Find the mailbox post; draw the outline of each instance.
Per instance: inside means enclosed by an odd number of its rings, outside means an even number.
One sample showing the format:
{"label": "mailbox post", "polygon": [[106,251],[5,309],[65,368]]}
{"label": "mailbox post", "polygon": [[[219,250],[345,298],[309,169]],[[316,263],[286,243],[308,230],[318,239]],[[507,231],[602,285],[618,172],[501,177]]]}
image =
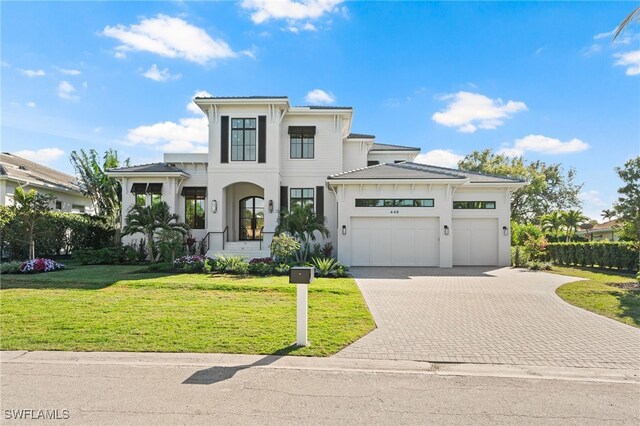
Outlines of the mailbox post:
{"label": "mailbox post", "polygon": [[296,346],[308,346],[308,286],[314,279],[314,267],[293,267],[290,271],[290,282],[297,285],[297,329]]}

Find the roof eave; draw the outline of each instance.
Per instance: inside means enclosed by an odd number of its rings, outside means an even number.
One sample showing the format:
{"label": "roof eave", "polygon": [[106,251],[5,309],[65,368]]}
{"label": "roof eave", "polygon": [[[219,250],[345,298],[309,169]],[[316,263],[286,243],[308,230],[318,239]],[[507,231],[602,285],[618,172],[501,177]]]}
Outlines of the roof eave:
{"label": "roof eave", "polygon": [[410,148],[412,149],[391,150],[376,149],[372,149],[368,152],[373,154],[378,153],[386,153],[397,154],[407,153],[411,153],[415,152],[418,153],[422,150],[419,148],[414,148],[416,149]]}
{"label": "roof eave", "polygon": [[330,184],[378,184],[382,183],[387,184],[409,184],[413,183],[436,184],[450,184],[463,185],[469,182],[467,179],[459,178],[432,179],[426,178],[333,178],[329,177],[325,180]]}
{"label": "roof eave", "polygon": [[136,171],[107,171],[105,175],[112,177],[175,177],[182,177],[189,178],[190,176],[187,172],[158,172]]}
{"label": "roof eave", "polygon": [[473,182],[469,181],[470,187],[507,187],[520,188],[529,184],[526,182],[516,182],[518,181],[510,182]]}

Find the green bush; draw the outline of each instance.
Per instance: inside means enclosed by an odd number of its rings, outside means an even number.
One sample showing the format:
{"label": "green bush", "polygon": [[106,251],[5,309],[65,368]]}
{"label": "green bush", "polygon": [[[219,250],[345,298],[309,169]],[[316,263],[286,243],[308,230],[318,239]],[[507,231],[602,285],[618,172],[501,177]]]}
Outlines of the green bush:
{"label": "green bush", "polygon": [[317,276],[322,277],[343,277],[347,276],[347,268],[343,265],[335,258],[324,258],[314,257],[309,265],[314,267]]}
{"label": "green bush", "polygon": [[21,261],[11,261],[7,262],[4,262],[0,263],[0,274],[15,274],[20,273],[20,269],[19,269],[23,262]]}
{"label": "green bush", "polygon": [[525,264],[526,268],[532,271],[546,270],[550,270],[552,269],[552,265],[550,262],[530,261]]}
{"label": "green bush", "polygon": [[286,263],[281,263],[274,267],[274,272],[279,275],[288,275],[290,271],[291,267],[292,266]]}
{"label": "green bush", "polygon": [[273,237],[270,247],[272,259],[282,263],[288,263],[300,249],[301,247],[300,243],[292,236],[286,233],[281,233]]}
{"label": "green bush", "polygon": [[531,237],[538,239],[543,237],[543,233],[540,227],[533,224],[519,224],[515,222],[511,222],[511,242],[512,246],[520,246],[524,245],[527,240]]}
{"label": "green bush", "polygon": [[249,272],[249,264],[245,261],[245,257],[241,256],[228,256],[218,255],[215,260],[214,265],[214,270],[221,272],[230,274],[245,275]]}
{"label": "green bush", "polygon": [[546,255],[546,259],[558,265],[572,265],[588,267],[597,266],[601,268],[616,268],[622,270],[638,271],[640,257],[639,246],[637,242],[574,242],[570,243],[551,243],[547,245]]}
{"label": "green bush", "polygon": [[530,260],[529,255],[523,247],[519,246],[511,247],[511,265],[514,267],[525,267],[527,262]]}
{"label": "green bush", "polygon": [[249,268],[248,270],[250,274],[260,276],[265,276],[273,274],[273,266],[271,258],[258,258],[252,259],[249,263]]}

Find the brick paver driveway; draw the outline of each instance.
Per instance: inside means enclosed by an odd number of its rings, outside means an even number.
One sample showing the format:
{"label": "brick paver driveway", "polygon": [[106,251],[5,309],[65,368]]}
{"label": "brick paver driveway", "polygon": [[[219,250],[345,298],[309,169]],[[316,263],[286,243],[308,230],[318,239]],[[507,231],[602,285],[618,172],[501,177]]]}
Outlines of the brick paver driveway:
{"label": "brick paver driveway", "polygon": [[353,272],[377,324],[377,329],[337,354],[338,357],[421,360],[425,361],[612,368],[640,368],[640,330],[572,306],[561,300],[554,292],[559,285],[578,279],[540,272],[528,272],[507,268],[500,269],[471,267],[460,267],[451,269],[411,268],[353,268]]}

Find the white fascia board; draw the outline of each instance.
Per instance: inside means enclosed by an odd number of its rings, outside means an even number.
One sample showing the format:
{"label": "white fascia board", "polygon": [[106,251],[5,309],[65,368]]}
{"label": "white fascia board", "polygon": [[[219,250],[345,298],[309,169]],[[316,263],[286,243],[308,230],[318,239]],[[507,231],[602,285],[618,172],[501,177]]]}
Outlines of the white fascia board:
{"label": "white fascia board", "polygon": [[353,109],[312,109],[305,107],[293,107],[288,110],[286,114],[295,115],[346,115],[353,116]]}
{"label": "white fascia board", "polygon": [[0,180],[5,180],[9,182],[14,182],[20,185],[27,185],[45,189],[49,190],[53,190],[61,192],[77,194],[77,195],[84,196],[81,191],[55,185],[47,184],[36,182],[26,179],[17,178],[9,176],[3,176]]}
{"label": "white fascia board", "polygon": [[118,178],[119,177],[165,177],[181,177],[188,178],[191,176],[187,173],[183,172],[123,172],[107,172],[106,175],[112,177]]}
{"label": "white fascia board", "polygon": [[374,185],[394,185],[403,184],[407,185],[416,184],[434,184],[455,185],[462,186],[470,182],[466,179],[326,179],[327,183],[330,185],[367,185],[365,184]]}
{"label": "white fascia board", "polygon": [[416,153],[420,153],[421,149],[410,149],[412,150],[406,149],[408,150],[370,150],[369,153],[370,155],[374,155],[378,154],[382,155],[387,154],[397,154]]}
{"label": "white fascia board", "polygon": [[290,108],[288,98],[254,98],[256,99],[238,98],[223,99],[215,98],[212,99],[206,98],[202,99],[194,99],[195,103],[202,108],[203,106],[214,105],[270,105],[275,104],[280,105],[284,105],[288,108]]}
{"label": "white fascia board", "polygon": [[494,187],[505,188],[505,187],[509,188],[513,188],[518,189],[529,184],[526,182],[484,182],[480,183],[476,182],[477,183],[468,182],[467,187],[471,188],[474,187],[481,188]]}

